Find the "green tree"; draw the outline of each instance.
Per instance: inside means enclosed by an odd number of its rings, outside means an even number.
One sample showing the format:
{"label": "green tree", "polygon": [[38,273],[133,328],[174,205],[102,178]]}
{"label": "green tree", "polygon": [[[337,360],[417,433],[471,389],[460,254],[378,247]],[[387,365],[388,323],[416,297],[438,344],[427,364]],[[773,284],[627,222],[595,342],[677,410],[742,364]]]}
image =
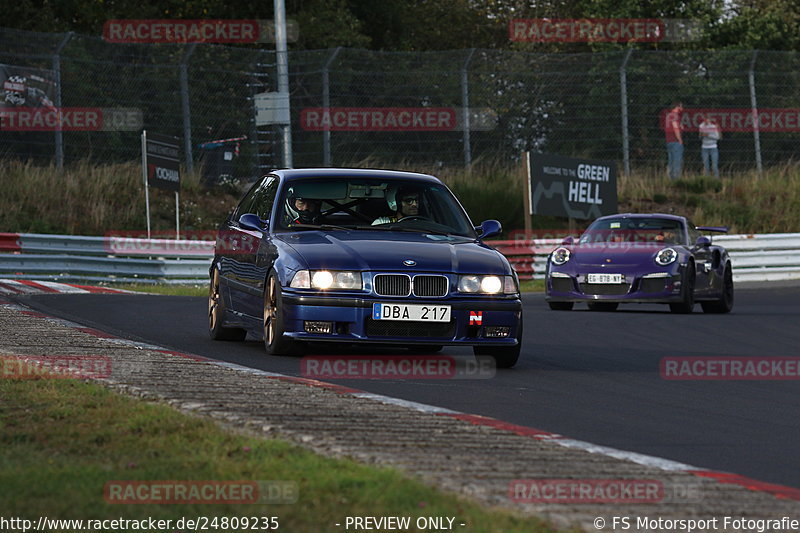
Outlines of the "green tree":
{"label": "green tree", "polygon": [[800,51],[800,4],[792,0],[737,0],[730,5],[724,18],[712,27],[714,47],[768,50],[787,50]]}

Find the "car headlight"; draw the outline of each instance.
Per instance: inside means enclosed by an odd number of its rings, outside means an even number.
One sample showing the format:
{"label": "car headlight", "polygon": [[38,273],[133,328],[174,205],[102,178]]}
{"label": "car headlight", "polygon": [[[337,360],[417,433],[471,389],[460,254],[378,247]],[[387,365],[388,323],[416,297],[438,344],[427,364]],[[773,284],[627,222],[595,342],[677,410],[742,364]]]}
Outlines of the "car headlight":
{"label": "car headlight", "polygon": [[358,290],[363,288],[361,273],[353,271],[337,271],[319,270],[315,271],[303,270],[296,272],[290,284],[291,288],[302,288],[307,289],[311,288],[324,290],[329,289],[354,289]]}
{"label": "car headlight", "polygon": [[655,257],[655,261],[658,265],[665,266],[672,263],[678,259],[678,253],[672,248],[665,248],[658,252]]}
{"label": "car headlight", "polygon": [[477,275],[463,275],[459,277],[458,288],[458,292],[468,293],[491,294],[514,294],[518,292],[513,276]]}
{"label": "car headlight", "polygon": [[551,261],[556,265],[562,265],[569,261],[571,254],[570,250],[564,247],[560,247],[553,251],[551,255]]}

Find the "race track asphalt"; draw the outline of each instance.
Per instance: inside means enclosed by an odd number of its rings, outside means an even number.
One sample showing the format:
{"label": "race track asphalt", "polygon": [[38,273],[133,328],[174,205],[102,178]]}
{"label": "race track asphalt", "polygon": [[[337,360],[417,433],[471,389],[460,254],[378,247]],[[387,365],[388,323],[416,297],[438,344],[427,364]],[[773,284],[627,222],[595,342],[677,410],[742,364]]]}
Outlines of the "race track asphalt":
{"label": "race track asphalt", "polygon": [[[795,453],[800,432],[800,380],[667,380],[660,375],[661,360],[674,357],[800,357],[800,287],[793,285],[737,290],[735,311],[728,315],[703,315],[698,304],[693,315],[671,315],[666,306],[631,305],[614,312],[590,312],[583,305],[570,312],[550,311],[540,294],[524,295],[525,338],[522,358],[514,369],[498,371],[492,379],[378,380],[336,380],[340,384],[375,393],[486,416],[624,450],[662,457],[703,468],[732,472],[764,481],[800,488],[800,456]],[[300,358],[265,356],[261,342],[249,339],[242,343],[209,341],[206,328],[206,302],[204,298],[139,295],[62,295],[21,296],[21,302],[36,309],[120,336],[212,358],[279,373],[300,376]],[[377,350],[322,347],[314,348],[313,354],[375,354]],[[447,347],[441,353],[471,362],[471,350]]]}

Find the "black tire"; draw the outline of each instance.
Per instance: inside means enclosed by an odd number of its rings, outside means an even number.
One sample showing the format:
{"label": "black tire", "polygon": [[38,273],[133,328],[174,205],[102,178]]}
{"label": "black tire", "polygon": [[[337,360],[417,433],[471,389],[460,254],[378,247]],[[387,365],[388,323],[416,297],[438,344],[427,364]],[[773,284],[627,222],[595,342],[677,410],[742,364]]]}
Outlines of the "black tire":
{"label": "black tire", "polygon": [[547,302],[551,310],[564,311],[568,311],[572,310],[574,306],[574,302]]}
{"label": "black tire", "polygon": [[219,272],[215,267],[211,276],[209,288],[208,309],[209,333],[211,340],[238,341],[243,341],[247,333],[246,329],[236,328],[230,328],[222,326],[225,314],[224,300],[219,292]]}
{"label": "black tire", "polygon": [[671,313],[682,314],[689,314],[693,312],[694,304],[694,295],[695,279],[696,275],[695,270],[695,266],[693,262],[689,262],[683,276],[681,291],[682,300],[680,302],[670,303],[669,305]]}
{"label": "black tire", "polygon": [[517,338],[518,343],[514,346],[494,346],[490,347],[478,346],[473,346],[473,352],[475,356],[490,356],[494,359],[496,367],[502,369],[512,368],[518,361],[521,351],[523,328],[521,320]]}
{"label": "black tire", "polygon": [[701,302],[701,307],[705,313],[723,314],[728,313],[732,310],[734,303],[734,286],[732,276],[732,269],[730,263],[727,263],[725,269],[723,276],[723,283],[722,294],[719,300],[705,302]]}
{"label": "black tire", "polygon": [[619,303],[615,302],[588,302],[587,304],[589,309],[593,311],[612,312],[617,310]]}
{"label": "black tire", "polygon": [[263,333],[265,348],[268,355],[296,355],[299,351],[299,343],[288,337],[285,337],[284,314],[280,284],[276,274],[273,270],[268,277],[265,287],[264,296]]}

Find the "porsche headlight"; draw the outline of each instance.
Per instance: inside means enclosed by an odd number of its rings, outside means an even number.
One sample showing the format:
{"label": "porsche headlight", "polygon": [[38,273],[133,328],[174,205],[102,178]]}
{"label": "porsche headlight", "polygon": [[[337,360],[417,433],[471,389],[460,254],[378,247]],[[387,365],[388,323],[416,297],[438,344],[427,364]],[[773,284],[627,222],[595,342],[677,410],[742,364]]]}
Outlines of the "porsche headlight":
{"label": "porsche headlight", "polygon": [[516,285],[512,276],[478,275],[463,275],[459,277],[458,291],[465,293],[492,294],[515,294],[517,291]]}
{"label": "porsche headlight", "polygon": [[564,247],[560,247],[553,251],[551,255],[551,259],[554,265],[562,265],[569,261],[571,254],[570,250]]}
{"label": "porsche headlight", "polygon": [[348,271],[337,271],[319,270],[315,271],[303,270],[299,270],[294,276],[290,284],[291,288],[311,288],[324,290],[329,289],[353,289],[357,290],[362,289],[362,280],[360,272]]}
{"label": "porsche headlight", "polygon": [[672,248],[665,248],[660,251],[656,254],[655,261],[658,265],[665,266],[670,264],[677,260],[679,254]]}

